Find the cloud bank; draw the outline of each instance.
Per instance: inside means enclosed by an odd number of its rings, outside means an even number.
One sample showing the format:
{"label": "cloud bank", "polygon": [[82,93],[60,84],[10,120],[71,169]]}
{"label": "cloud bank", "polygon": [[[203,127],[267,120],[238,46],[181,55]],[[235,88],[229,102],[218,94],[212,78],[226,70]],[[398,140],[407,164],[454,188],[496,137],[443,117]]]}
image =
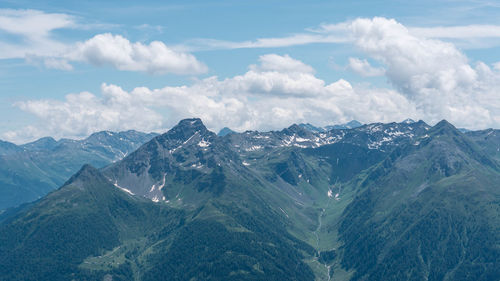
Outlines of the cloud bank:
{"label": "cloud bank", "polygon": [[417,116],[415,109],[404,96],[390,89],[356,88],[346,81],[341,80],[328,84],[315,76],[313,68],[287,55],[268,54],[260,57],[258,64],[251,65],[246,73],[222,80],[214,76],[195,82],[192,86],[167,87],[156,89],[140,87],[127,92],[117,85],[102,84],[100,96],[86,92],[67,95],[64,101],[52,100],[33,100],[17,103],[19,108],[38,117],[43,122],[38,126],[9,132],[4,135],[7,139],[19,141],[49,135],[60,137],[82,137],[99,130],[114,130],[135,129],[144,131],[167,130],[181,119],[194,116],[202,118],[208,127],[217,130],[225,126],[241,131],[251,129],[273,129],[285,127],[295,122],[310,122],[322,125],[330,124],[332,120],[343,122],[355,119],[368,122],[374,119],[387,122]]}
{"label": "cloud bank", "polygon": [[[442,119],[446,119],[458,126],[474,129],[500,126],[500,68],[496,66],[491,67],[480,61],[473,62],[452,43],[412,33],[410,29],[393,19],[379,18],[366,19],[362,18],[334,25],[324,25],[313,33],[342,35],[361,53],[361,58],[349,58],[349,68],[362,76],[383,76],[392,85],[392,89],[354,85],[342,79],[332,83],[328,83],[317,77],[313,67],[288,55],[270,54],[260,56],[258,63],[251,65],[245,73],[224,79],[215,76],[196,81],[191,85],[153,89],[141,87],[126,91],[116,85],[103,84],[100,94],[83,93],[67,95],[65,101],[45,100],[32,100],[19,103],[18,107],[42,120],[40,126],[9,132],[4,136],[11,140],[22,140],[45,135],[64,136],[83,136],[98,130],[110,129],[164,130],[175,124],[179,119],[193,116],[202,118],[209,127],[215,130],[225,126],[238,130],[257,129],[261,130],[278,129],[294,123],[305,122],[321,125],[343,122],[355,119],[365,122],[390,122],[407,118],[420,119],[432,124]],[[143,64],[148,65],[152,60],[149,54],[152,45],[135,45],[127,40],[109,34],[81,46],[76,52],[83,55],[74,57],[95,64],[110,64],[117,68],[150,71]],[[100,40],[113,41],[111,45],[119,48],[126,46],[125,56],[117,55],[110,49],[95,51],[94,45],[100,46]]]}

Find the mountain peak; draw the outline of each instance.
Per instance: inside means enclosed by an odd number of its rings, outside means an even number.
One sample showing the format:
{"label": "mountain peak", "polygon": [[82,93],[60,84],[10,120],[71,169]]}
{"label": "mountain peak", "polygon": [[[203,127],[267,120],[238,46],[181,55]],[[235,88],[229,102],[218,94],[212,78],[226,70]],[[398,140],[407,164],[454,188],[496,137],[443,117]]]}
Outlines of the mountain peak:
{"label": "mountain peak", "polygon": [[103,137],[113,136],[115,133],[116,132],[109,131],[105,130],[107,131],[101,131],[92,133],[88,138],[87,136],[87,140],[89,139]]}
{"label": "mountain peak", "polygon": [[447,121],[447,120],[444,119],[435,124],[435,127],[442,126],[450,126],[454,128],[455,128],[452,124]]}
{"label": "mountain peak", "polygon": [[191,118],[187,119],[182,120],[175,126],[169,131],[187,130],[200,131],[207,131],[207,129],[200,118]]}
{"label": "mountain peak", "polygon": [[98,170],[89,164],[84,164],[81,169],[68,180],[63,186],[66,186],[72,184],[78,184],[76,185],[86,182],[91,182],[97,180],[95,179],[102,181],[107,181],[106,180],[99,170]]}
{"label": "mountain peak", "polygon": [[160,136],[158,140],[165,141],[169,141],[167,142],[173,141],[172,145],[178,145],[178,142],[183,142],[193,137],[196,133],[201,137],[209,138],[215,136],[215,134],[207,129],[203,123],[200,118],[191,118],[189,119],[183,119],[175,126],[166,133]]}
{"label": "mountain peak", "polygon": [[342,124],[332,125],[327,126],[324,128],[328,131],[334,129],[352,129],[357,128],[363,125],[363,124],[356,120],[351,120],[350,122]]}
{"label": "mountain peak", "polygon": [[305,136],[311,134],[311,132],[307,129],[299,125],[295,124],[294,124],[289,127],[285,129],[282,130],[282,132],[288,135],[291,135],[296,134],[300,136]]}
{"label": "mountain peak", "polygon": [[363,125],[363,124],[356,120],[353,120],[343,125],[349,129],[351,129],[359,127]]}
{"label": "mountain peak", "polygon": [[81,168],[74,176],[76,177],[90,175],[96,175],[100,173],[96,168],[89,164],[84,164]]}
{"label": "mountain peak", "polygon": [[54,148],[58,143],[54,138],[50,137],[44,137],[35,141],[22,145],[23,148],[30,150],[50,150]]}
{"label": "mountain peak", "polygon": [[188,118],[186,119],[182,119],[180,122],[179,120],[178,126],[204,126],[202,120],[199,118]]}
{"label": "mountain peak", "polygon": [[409,118],[408,118],[404,120],[400,123],[408,124],[412,124],[416,122],[412,119],[410,118]]}
{"label": "mountain peak", "polygon": [[168,131],[167,134],[172,135],[184,135],[189,137],[189,136],[193,135],[193,133],[197,131],[201,133],[204,133],[208,131],[207,129],[201,120],[202,119],[196,118],[191,118],[189,119],[185,119],[181,120],[178,124]]}
{"label": "mountain peak", "polygon": [[220,136],[224,136],[232,133],[236,133],[234,131],[227,127],[225,127],[221,129],[217,135]]}
{"label": "mountain peak", "polygon": [[299,124],[299,126],[312,132],[324,132],[325,130],[324,128],[318,127],[315,126],[309,123],[303,123]]}
{"label": "mountain peak", "polygon": [[295,123],[288,127],[289,130],[295,130],[293,131],[298,130],[302,130],[302,127],[298,125]]}
{"label": "mountain peak", "polygon": [[458,129],[450,123],[447,121],[443,119],[431,128],[431,132],[432,132],[435,134],[445,134],[452,133],[456,134],[459,133]]}
{"label": "mountain peak", "polygon": [[47,137],[43,137],[31,143],[42,142],[55,142],[57,141],[53,138],[49,136]]}

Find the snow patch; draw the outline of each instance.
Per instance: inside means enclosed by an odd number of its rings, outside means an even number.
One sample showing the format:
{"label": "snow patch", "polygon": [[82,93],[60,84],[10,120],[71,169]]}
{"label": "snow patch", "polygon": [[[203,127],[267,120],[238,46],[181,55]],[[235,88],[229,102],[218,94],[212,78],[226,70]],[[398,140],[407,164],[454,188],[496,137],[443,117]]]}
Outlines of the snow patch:
{"label": "snow patch", "polygon": [[163,177],[163,181],[162,183],[158,188],[159,190],[163,190],[162,189],[165,185],[166,178],[166,174],[165,173]]}
{"label": "snow patch", "polygon": [[199,132],[197,130],[194,134],[185,141],[182,143],[184,144],[188,143],[194,136],[198,135]]}
{"label": "snow patch", "polygon": [[289,218],[288,214],[280,207],[279,209],[285,214],[287,218]]}
{"label": "snow patch", "polygon": [[115,181],[114,186],[132,195],[136,195],[134,193],[127,189],[122,187],[117,184],[117,181]]}
{"label": "snow patch", "polygon": [[300,142],[307,142],[311,140],[299,137],[295,137],[295,141]]}
{"label": "snow patch", "polygon": [[266,135],[262,136],[263,135],[256,135],[254,136],[253,137],[253,138],[258,139],[269,139],[270,137]]}
{"label": "snow patch", "polygon": [[203,139],[198,143],[199,148],[200,147],[207,147],[211,145],[211,143],[206,141]]}
{"label": "snow patch", "polygon": [[303,145],[295,143],[294,146],[297,147],[304,148],[308,148],[308,146],[307,145]]}
{"label": "snow patch", "polygon": [[250,147],[244,150],[248,151],[256,151],[262,149],[262,146],[258,145],[255,145]]}

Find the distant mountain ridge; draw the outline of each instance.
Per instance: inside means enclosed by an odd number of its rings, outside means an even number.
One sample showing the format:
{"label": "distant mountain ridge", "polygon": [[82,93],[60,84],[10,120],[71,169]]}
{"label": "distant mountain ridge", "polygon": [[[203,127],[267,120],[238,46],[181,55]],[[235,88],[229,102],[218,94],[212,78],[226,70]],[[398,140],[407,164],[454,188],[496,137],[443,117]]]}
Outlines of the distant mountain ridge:
{"label": "distant mountain ridge", "polygon": [[313,125],[309,123],[303,123],[299,124],[299,126],[304,128],[313,132],[326,132],[335,129],[353,129],[362,126],[363,124],[356,120],[352,120],[352,121],[342,124],[332,125],[328,125],[324,127],[318,127]]}
{"label": "distant mountain ridge", "polygon": [[84,164],[91,164],[97,167],[101,167],[118,160],[158,134],[152,133],[147,134],[131,130],[117,133],[106,131],[95,133],[82,140],[61,139],[57,141],[50,137],[42,138],[36,141],[19,146],[11,143],[0,142],[0,209],[14,206],[37,199],[59,186],[63,183]]}
{"label": "distant mountain ridge", "polygon": [[22,148],[18,146],[13,143],[8,142],[0,140],[0,155],[4,155],[9,154],[20,152],[22,151]]}
{"label": "distant mountain ridge", "polygon": [[[353,120],[349,122],[348,123],[335,125],[330,125],[323,127],[318,127],[313,125],[309,123],[301,123],[297,125],[301,127],[312,132],[318,133],[321,132],[325,132],[329,131],[333,129],[351,129],[359,127],[363,125],[363,124],[356,120]],[[227,127],[223,127],[217,134],[219,136],[224,136],[231,133],[238,133]]]}
{"label": "distant mountain ridge", "polygon": [[227,127],[225,127],[221,129],[217,135],[220,136],[224,136],[228,134],[235,133],[236,133],[236,132]]}

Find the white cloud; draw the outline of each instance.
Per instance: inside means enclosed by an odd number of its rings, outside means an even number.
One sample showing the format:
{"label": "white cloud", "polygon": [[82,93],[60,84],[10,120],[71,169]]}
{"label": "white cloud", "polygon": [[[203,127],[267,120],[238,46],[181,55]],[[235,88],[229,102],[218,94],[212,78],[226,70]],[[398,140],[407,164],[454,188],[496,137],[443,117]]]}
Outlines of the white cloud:
{"label": "white cloud", "polygon": [[35,10],[22,10],[0,9],[0,30],[13,35],[17,36],[22,40],[10,42],[6,40],[0,43],[0,59],[23,58],[27,55],[33,54],[38,55],[53,55],[65,49],[66,45],[52,38],[51,34],[55,30],[65,28],[70,28],[75,26],[75,22],[73,17],[65,14],[55,13],[46,13]]}
{"label": "white cloud", "polygon": [[73,18],[69,15],[56,13],[45,13],[35,10],[22,10],[0,9],[0,29],[13,34],[22,34],[29,38],[39,38],[48,36],[51,31],[57,29],[68,27],[74,24]]}
{"label": "white cloud", "polygon": [[[246,73],[222,80],[212,77],[197,81],[192,86],[166,87],[160,89],[136,88],[128,92],[115,85],[103,84],[100,96],[85,92],[78,94],[69,94],[64,101],[46,100],[35,100],[22,102],[18,105],[21,109],[38,117],[41,121],[35,130],[20,130],[3,134],[7,139],[19,142],[49,134],[55,136],[85,136],[95,131],[107,129],[115,130],[136,129],[144,131],[159,130],[170,127],[183,118],[196,116],[202,118],[209,128],[217,130],[226,125],[236,130],[259,129],[263,130],[283,128],[295,122],[310,122],[320,125],[324,125],[356,119],[367,122],[375,120],[387,122],[417,116],[416,109],[405,97],[393,90],[370,88],[358,88],[343,80],[328,84],[313,75],[313,68],[288,56],[271,55],[260,56],[260,64],[252,66]],[[22,134],[28,131],[32,136]]]}
{"label": "white cloud", "polygon": [[[353,20],[334,24],[322,24],[316,28],[307,28],[304,32],[282,37],[277,37],[259,38],[255,40],[240,41],[240,42],[204,38],[189,40],[185,44],[177,46],[177,48],[188,51],[216,50],[233,49],[264,48],[277,48],[322,43],[338,44],[341,43],[352,43],[356,39],[351,29]],[[413,26],[407,28],[412,35],[419,37],[449,39],[461,43],[461,46],[467,48],[489,48],[500,45],[500,25],[464,25],[462,26],[439,26],[423,27]]]}
{"label": "white cloud", "polygon": [[50,57],[44,59],[44,65],[45,67],[50,69],[69,70],[73,70],[73,66],[66,60],[65,59],[61,59]]}
{"label": "white cloud", "polygon": [[436,38],[468,39],[473,38],[500,38],[500,26],[496,25],[466,25],[464,26],[446,26],[424,27],[410,27],[408,28],[411,33],[412,34],[419,37]]}
{"label": "white cloud", "polygon": [[53,57],[40,56],[34,55],[26,55],[25,58],[26,62],[32,64],[37,65],[41,65],[49,69],[55,69],[69,71],[69,70],[73,70],[73,66],[67,60],[63,58]]}
{"label": "white cloud", "polygon": [[351,70],[360,75],[366,77],[370,77],[381,76],[385,74],[385,70],[382,68],[378,68],[371,66],[371,64],[365,59],[362,60],[358,58],[351,58],[353,57],[349,58],[349,65],[348,65]]}
{"label": "white cloud", "polygon": [[[143,105],[128,93],[115,86],[102,84],[102,96],[100,97],[88,92],[84,92],[76,94],[67,94],[64,101],[50,100],[32,100],[18,103],[17,106],[21,109],[36,116],[42,121],[40,126],[32,127],[28,127],[28,133],[32,134],[32,137],[38,137],[48,134],[52,136],[59,137],[67,136],[72,137],[80,137],[101,130],[118,130],[126,126],[132,128],[141,128],[145,130],[151,130],[157,128],[161,125],[161,116],[149,108]],[[27,137],[24,129],[13,132],[9,132],[5,135],[14,139],[17,137]]]}
{"label": "white cloud", "polygon": [[163,74],[167,73],[182,74],[197,74],[206,72],[207,68],[204,64],[200,62],[192,55],[187,53],[177,52],[169,48],[163,43],[159,41],[153,41],[147,45],[139,42],[132,43],[127,39],[119,35],[114,35],[107,33],[97,35],[90,39],[84,42],[77,43],[75,49],[63,57],[76,61],[84,61],[99,66],[111,66],[119,70],[136,71],[142,71],[154,74]]}
{"label": "white cloud", "polygon": [[153,31],[158,33],[162,33],[164,31],[165,27],[161,25],[156,25],[144,24],[140,24],[142,25],[138,25],[134,26],[134,28],[139,30],[146,31]]}
{"label": "white cloud", "polygon": [[41,64],[48,68],[64,70],[70,70],[74,68],[70,63],[76,61],[81,61],[99,66],[110,66],[119,70],[147,72],[153,74],[164,74],[168,73],[181,74],[197,74],[207,72],[207,67],[196,59],[192,54],[176,51],[159,41],[153,41],[148,44],[137,42],[133,43],[122,36],[108,33],[99,34],[83,42],[64,42],[57,40],[54,31],[61,29],[84,29],[109,27],[105,24],[80,24],[73,16],[59,13],[47,13],[36,10],[22,10],[0,9],[0,30],[16,37],[15,41],[9,37],[0,38],[0,59],[24,58],[28,63]]}
{"label": "white cloud", "polygon": [[500,71],[500,62],[497,62],[493,64],[493,68],[496,70]]}
{"label": "white cloud", "polygon": [[406,27],[392,19],[378,18],[371,19],[356,19],[349,26],[355,40],[354,44],[362,51],[372,58],[385,66],[387,79],[419,109],[426,120],[434,122],[444,118],[459,125],[474,128],[498,125],[495,121],[500,114],[500,99],[494,100],[499,89],[500,73],[492,70],[483,63],[478,63],[475,67],[471,65],[466,55],[459,51],[453,44],[437,40],[419,37],[412,34]]}
{"label": "white cloud", "polygon": [[183,45],[178,46],[176,47],[183,50],[192,51],[210,50],[231,49],[265,48],[275,48],[320,43],[344,43],[350,41],[344,36],[340,36],[329,34],[316,34],[302,33],[283,37],[267,38],[259,38],[253,41],[245,41],[239,42],[211,39],[198,39],[190,40]]}
{"label": "white cloud", "polygon": [[[256,42],[282,42],[273,46],[310,42],[318,42],[327,38],[343,38],[337,42],[349,42],[367,58],[350,58],[349,67],[356,72],[366,76],[384,75],[395,89],[354,86],[342,79],[330,84],[317,77],[312,67],[287,55],[268,54],[260,57],[258,64],[249,66],[249,70],[243,74],[224,79],[212,77],[197,81],[190,85],[157,89],[137,88],[127,92],[114,85],[103,85],[101,96],[85,93],[67,96],[65,101],[42,100],[28,101],[19,104],[20,108],[39,117],[42,121],[40,125],[27,130],[32,138],[43,132],[58,136],[78,135],[82,136],[96,130],[107,129],[119,130],[133,128],[141,130],[148,130],[168,128],[182,118],[195,116],[200,117],[214,130],[226,125],[236,130],[257,129],[275,129],[287,126],[294,122],[309,122],[322,125],[356,119],[365,122],[402,120],[406,118],[423,119],[431,124],[445,118],[458,126],[472,128],[498,127],[500,123],[500,70],[497,64],[491,67],[481,62],[473,62],[452,43],[417,35],[396,20],[382,18],[360,19],[334,25],[324,25],[316,30],[310,30],[312,37],[296,36],[277,41],[260,39]],[[125,37],[108,34],[102,34],[78,45],[69,56],[49,63],[54,67],[64,68],[67,61],[78,60],[98,65],[109,65],[124,70],[183,73],[203,68],[192,55],[173,51],[160,42],[147,44],[129,42]],[[172,53],[187,58],[188,65],[184,59],[172,66],[168,58]],[[11,140],[27,139],[14,131],[6,135]],[[369,59],[382,67],[374,67],[368,63]],[[272,46],[258,44],[254,42],[247,46]]]}
{"label": "white cloud", "polygon": [[288,55],[281,56],[276,54],[266,54],[268,55],[263,55],[259,57],[260,65],[253,65],[249,68],[256,71],[268,71],[291,72],[298,72],[314,74],[314,70],[311,66],[307,65],[300,61],[292,58]]}
{"label": "white cloud", "polygon": [[144,131],[155,130],[164,130],[175,124],[179,119],[196,116],[202,118],[209,128],[217,130],[226,125],[236,130],[258,129],[262,130],[277,129],[301,122],[324,125],[357,119],[363,122],[388,122],[407,118],[420,119],[433,123],[445,118],[460,127],[481,128],[500,125],[500,105],[497,93],[500,89],[500,72],[480,62],[473,67],[469,63],[466,56],[449,43],[412,36],[405,27],[393,20],[377,18],[372,20],[360,19],[352,22],[351,28],[356,40],[355,45],[366,54],[386,67],[385,75],[397,90],[369,87],[354,86],[342,79],[329,84],[315,76],[313,67],[286,55],[271,54],[260,56],[258,64],[250,66],[246,73],[221,80],[215,76],[195,81],[191,86],[168,87],[153,89],[141,87],[128,92],[115,85],[103,84],[100,97],[87,92],[67,95],[65,101],[43,100],[33,100],[17,104],[21,109],[38,117],[41,121],[39,125],[3,134],[9,140],[19,142],[48,134],[55,136],[84,136],[98,130],[109,129],[113,130],[136,129]]}

